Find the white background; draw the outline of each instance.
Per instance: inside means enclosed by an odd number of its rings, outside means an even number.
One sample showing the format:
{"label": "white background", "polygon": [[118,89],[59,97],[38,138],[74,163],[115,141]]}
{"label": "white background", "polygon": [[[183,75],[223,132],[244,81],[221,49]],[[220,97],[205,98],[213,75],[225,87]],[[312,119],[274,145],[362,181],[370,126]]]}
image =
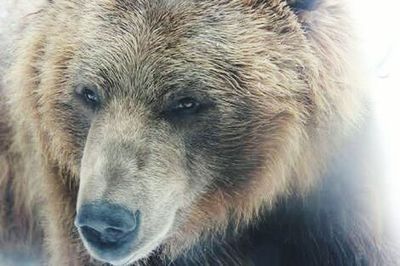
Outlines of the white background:
{"label": "white background", "polygon": [[364,60],[370,74],[364,78],[368,79],[373,98],[371,99],[375,102],[376,114],[380,129],[381,140],[384,146],[384,158],[386,171],[382,177],[384,180],[387,199],[387,206],[388,210],[392,216],[393,225],[399,230],[400,218],[400,1],[396,0],[348,0],[358,31]]}

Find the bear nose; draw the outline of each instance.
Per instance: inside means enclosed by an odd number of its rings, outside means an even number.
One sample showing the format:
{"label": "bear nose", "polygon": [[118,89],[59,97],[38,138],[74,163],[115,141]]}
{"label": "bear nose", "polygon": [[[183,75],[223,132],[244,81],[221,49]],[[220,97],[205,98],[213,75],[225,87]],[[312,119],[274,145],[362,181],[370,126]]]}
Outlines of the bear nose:
{"label": "bear nose", "polygon": [[97,249],[102,250],[110,248],[117,248],[124,244],[133,242],[137,234],[139,224],[140,212],[133,213],[122,206],[103,202],[96,202],[94,203],[86,204],[81,207],[75,220],[75,224],[83,237],[89,244]]}

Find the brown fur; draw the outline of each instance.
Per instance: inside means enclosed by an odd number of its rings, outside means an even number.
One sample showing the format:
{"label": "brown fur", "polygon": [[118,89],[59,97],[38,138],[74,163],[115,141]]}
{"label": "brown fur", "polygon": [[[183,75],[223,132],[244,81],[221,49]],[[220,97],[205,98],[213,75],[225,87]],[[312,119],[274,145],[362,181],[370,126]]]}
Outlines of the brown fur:
{"label": "brown fur", "polygon": [[[41,229],[36,226],[37,221],[41,221],[46,249],[50,256],[50,265],[83,265],[92,260],[82,245],[73,223],[75,215],[85,139],[89,129],[81,124],[76,105],[70,103],[72,88],[78,81],[77,73],[84,72],[104,87],[145,87],[147,95],[143,92],[118,90],[112,92],[116,100],[109,107],[117,116],[102,121],[118,121],[103,128],[106,136],[138,140],[154,133],[156,139],[169,139],[174,137],[145,131],[139,125],[153,125],[143,103],[157,96],[157,89],[163,85],[190,78],[192,74],[206,79],[210,94],[219,99],[231,99],[239,102],[248,100],[244,106],[250,106],[250,116],[220,134],[226,139],[222,145],[225,150],[234,149],[234,142],[240,142],[245,157],[254,157],[243,174],[246,178],[233,186],[228,179],[222,184],[213,183],[197,194],[185,195],[193,203],[179,214],[180,219],[175,231],[162,241],[162,252],[173,259],[207,235],[222,231],[233,221],[238,228],[246,224],[254,224],[265,209],[272,209],[279,198],[294,194],[305,195],[319,183],[331,156],[362,120],[364,99],[358,88],[353,62],[348,18],[340,0],[320,1],[315,10],[294,12],[281,0],[267,1],[133,1],[111,0],[89,1],[59,1],[50,4],[36,15],[19,43],[18,53],[8,74],[6,92],[7,110],[0,109],[0,192],[11,189],[14,196],[13,221],[21,221],[23,235],[33,235],[32,242],[41,242]],[[3,207],[0,211],[0,233],[8,241],[10,221]],[[163,156],[171,161],[183,157],[173,147],[162,146]],[[231,119],[233,104],[220,101],[221,116]],[[123,97],[140,99],[134,107],[129,101],[119,101]],[[200,172],[205,176],[215,174],[205,166]],[[90,140],[100,141],[101,137],[91,131]],[[116,200],[115,191],[106,193],[110,200]],[[178,177],[180,172],[161,160]],[[100,195],[87,193],[85,197],[94,199]],[[138,131],[132,134],[132,124],[137,125]],[[98,74],[110,74],[109,80]],[[148,144],[136,144],[143,150]],[[168,132],[165,125],[159,132]],[[1,108],[6,107],[3,98]],[[177,77],[171,80],[167,76]]]}

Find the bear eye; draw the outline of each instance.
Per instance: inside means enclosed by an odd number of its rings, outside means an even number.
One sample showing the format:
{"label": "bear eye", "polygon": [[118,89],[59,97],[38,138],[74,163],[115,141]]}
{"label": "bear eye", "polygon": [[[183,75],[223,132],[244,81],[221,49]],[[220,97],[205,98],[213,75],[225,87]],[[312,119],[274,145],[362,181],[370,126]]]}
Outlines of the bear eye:
{"label": "bear eye", "polygon": [[100,103],[100,99],[99,95],[95,86],[91,86],[79,85],[76,89],[76,93],[82,101],[85,104],[93,108],[97,108]]}
{"label": "bear eye", "polygon": [[178,123],[186,121],[189,119],[201,119],[203,113],[210,111],[210,109],[215,108],[215,104],[213,100],[209,97],[205,95],[198,95],[195,97],[190,96],[186,96],[189,93],[185,93],[186,95],[172,95],[168,97],[167,102],[163,109],[161,110],[160,115],[167,120],[173,123]]}
{"label": "bear eye", "polygon": [[87,88],[86,87],[83,91],[83,96],[84,94],[85,100],[89,103],[94,104],[98,102],[98,97],[96,93],[94,91]]}
{"label": "bear eye", "polygon": [[194,113],[198,111],[200,107],[200,103],[195,100],[195,99],[188,97],[187,97],[177,101],[177,102],[173,108],[174,113],[175,112],[184,113]]}

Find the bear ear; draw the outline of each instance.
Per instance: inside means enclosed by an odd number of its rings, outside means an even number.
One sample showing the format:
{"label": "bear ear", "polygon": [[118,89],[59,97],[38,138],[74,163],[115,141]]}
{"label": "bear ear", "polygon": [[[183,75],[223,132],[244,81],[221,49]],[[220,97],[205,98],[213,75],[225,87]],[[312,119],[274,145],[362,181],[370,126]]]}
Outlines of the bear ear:
{"label": "bear ear", "polygon": [[286,0],[286,1],[288,5],[289,6],[295,10],[299,11],[304,10],[313,10],[316,6],[316,4],[318,0]]}
{"label": "bear ear", "polygon": [[271,2],[276,4],[281,3],[285,3],[294,10],[297,11],[302,11],[313,10],[316,6],[317,2],[322,0],[243,0],[244,4],[250,5],[257,6],[261,4],[266,4],[270,3],[271,5]]}

